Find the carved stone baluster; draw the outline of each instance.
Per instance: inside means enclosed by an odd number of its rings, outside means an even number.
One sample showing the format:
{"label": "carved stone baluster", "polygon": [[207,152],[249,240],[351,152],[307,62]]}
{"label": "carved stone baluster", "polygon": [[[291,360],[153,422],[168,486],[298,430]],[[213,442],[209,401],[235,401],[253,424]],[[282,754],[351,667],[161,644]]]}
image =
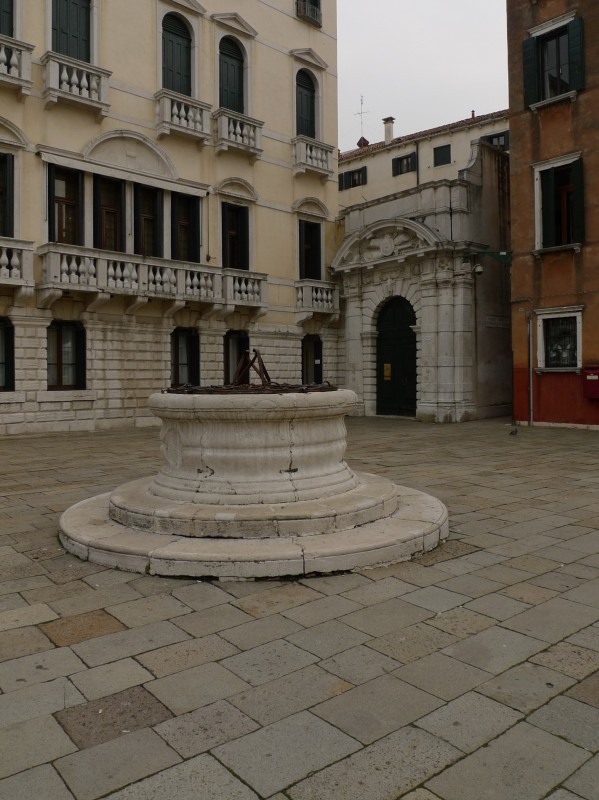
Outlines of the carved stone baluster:
{"label": "carved stone baluster", "polygon": [[7,74],[7,57],[5,45],[0,43],[0,74]]}
{"label": "carved stone baluster", "polygon": [[71,70],[70,86],[70,90],[71,94],[78,96],[80,95],[80,84],[78,71],[74,66]]}
{"label": "carved stone baluster", "polygon": [[80,94],[82,97],[89,98],[89,84],[87,78],[87,74],[83,70],[81,80],[81,89]]}
{"label": "carved stone baluster", "polygon": [[19,251],[13,248],[10,261],[10,278],[22,278],[21,265],[19,255]]}
{"label": "carved stone baluster", "polygon": [[69,91],[69,76],[67,66],[63,63],[60,76],[60,90],[67,92]]}
{"label": "carved stone baluster", "polygon": [[8,260],[7,249],[3,247],[0,247],[0,277],[9,277],[9,272],[7,268]]}
{"label": "carved stone baluster", "polygon": [[108,286],[112,288],[115,287],[115,269],[113,261],[108,261],[108,267],[107,272],[108,278],[107,280]]}
{"label": "carved stone baluster", "polygon": [[90,77],[90,93],[91,99],[96,101],[99,100],[99,80],[97,75],[91,74]]}
{"label": "carved stone baluster", "polygon": [[9,74],[14,77],[20,77],[20,69],[18,53],[15,49],[12,49],[10,60],[10,65]]}

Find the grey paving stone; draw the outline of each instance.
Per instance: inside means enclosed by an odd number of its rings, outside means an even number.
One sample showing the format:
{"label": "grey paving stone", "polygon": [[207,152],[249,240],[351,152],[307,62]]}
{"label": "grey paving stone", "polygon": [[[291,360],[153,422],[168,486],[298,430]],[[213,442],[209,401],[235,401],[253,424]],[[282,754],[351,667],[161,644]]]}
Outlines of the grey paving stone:
{"label": "grey paving stone", "polygon": [[577,680],[583,679],[599,668],[599,653],[567,642],[559,642],[547,650],[531,657],[530,661],[558,671]]}
{"label": "grey paving stone", "polygon": [[173,597],[163,594],[158,594],[107,607],[107,611],[129,628],[136,627],[181,616],[190,613],[191,608]]}
{"label": "grey paving stone", "polygon": [[226,701],[222,700],[156,725],[155,730],[163,739],[185,759],[207,751],[219,745],[247,734],[257,729],[260,725]]}
{"label": "grey paving stone", "polygon": [[0,576],[0,596],[17,592],[25,591],[31,589],[52,586],[51,581],[45,575],[41,575],[30,577],[15,577],[9,580],[2,580]]}
{"label": "grey paving stone", "polygon": [[319,666],[347,681],[352,684],[357,685],[391,672],[400,666],[399,662],[366,646],[358,645],[335,655],[320,662]]}
{"label": "grey paving stone", "polygon": [[57,711],[85,702],[85,699],[67,678],[59,678],[42,684],[33,685],[23,689],[0,695],[0,726],[5,727],[12,724],[41,716],[50,715]]}
{"label": "grey paving stone", "polygon": [[10,660],[55,648],[53,644],[41,631],[35,627],[28,627],[3,632],[0,636],[0,662]]}
{"label": "grey paving stone", "polygon": [[83,671],[71,676],[71,681],[83,694],[88,700],[92,700],[110,695],[128,688],[142,684],[152,679],[153,675],[131,658],[128,658]]}
{"label": "grey paving stone", "polygon": [[427,624],[445,631],[460,638],[465,638],[494,626],[496,621],[487,616],[480,614],[466,608],[460,607],[439,614],[432,618],[427,620]]}
{"label": "grey paving stone", "polygon": [[0,612],[12,610],[23,607],[28,605],[26,601],[18,594],[11,594],[0,597]]}
{"label": "grey paving stone", "polygon": [[189,638],[187,634],[169,621],[164,621],[100,637],[74,645],[72,649],[90,666],[96,666],[160,648]]}
{"label": "grey paving stone", "polygon": [[369,642],[368,646],[405,664],[418,659],[426,655],[449,645],[453,642],[457,641],[457,637],[440,630],[425,623],[420,623],[402,629],[373,640]]}
{"label": "grey paving stone", "polygon": [[333,620],[287,636],[288,640],[299,647],[322,658],[327,658],[348,649],[361,644],[371,639],[370,635],[364,633],[337,620]]}
{"label": "grey paving stone", "polygon": [[418,789],[413,792],[411,792],[403,797],[403,800],[439,800],[438,796],[425,789]]}
{"label": "grey paving stone", "polygon": [[417,725],[467,753],[474,751],[486,744],[522,719],[522,714],[475,692],[468,692],[428,715],[418,720]]}
{"label": "grey paving stone", "polygon": [[152,730],[144,729],[59,759],[55,763],[55,767],[78,800],[94,800],[129,784],[166,769],[181,761],[180,757]]}
{"label": "grey paving stone", "polygon": [[139,598],[140,594],[127,584],[111,586],[91,592],[81,593],[74,596],[54,601],[49,601],[48,605],[61,616],[67,616],[102,609],[119,603],[133,600]]}
{"label": "grey paving stone", "polygon": [[557,697],[534,713],[528,718],[528,722],[587,750],[596,753],[599,749],[599,709],[573,699],[569,697]]}
{"label": "grey paving stone", "polygon": [[201,755],[182,764],[177,765],[115,793],[109,794],[105,800],[167,800],[172,797],[178,800],[200,800],[199,787],[201,787],[201,800],[258,800],[258,796],[209,755]]}
{"label": "grey paving stone", "polygon": [[220,636],[233,644],[241,650],[247,650],[286,636],[297,631],[302,630],[302,626],[279,614],[273,614],[220,632]]}
{"label": "grey paving stone", "polygon": [[575,795],[569,791],[565,789],[560,789],[555,792],[551,794],[547,797],[547,800],[581,800],[581,795]]}
{"label": "grey paving stone", "polygon": [[[301,712],[227,744],[222,745],[212,750],[215,756],[263,797],[268,797],[316,771],[360,749],[358,742],[308,712]],[[265,763],[269,764],[268,769],[264,767]]]}
{"label": "grey paving stone", "polygon": [[257,686],[293,672],[319,660],[312,654],[307,652],[284,640],[277,640],[222,660],[222,666],[230,670],[253,686]]}
{"label": "grey paving stone", "polygon": [[563,595],[564,599],[599,608],[599,579],[595,579],[587,582],[567,592]]}
{"label": "grey paving stone", "polygon": [[566,641],[571,644],[578,645],[599,652],[599,626],[594,625],[586,628],[569,637]]}
{"label": "grey paving stone", "polygon": [[230,702],[263,725],[269,724],[308,708],[329,698],[339,695],[352,688],[352,684],[344,681],[315,665],[311,665],[278,679],[255,687],[230,698]]}
{"label": "grey paving stone", "polygon": [[485,787],[485,800],[540,800],[552,789],[556,787],[589,757],[589,753],[522,721],[482,749],[470,755],[428,782],[426,786],[446,800],[480,800],[481,785]]}
{"label": "grey paving stone", "polygon": [[406,594],[402,597],[408,603],[439,613],[463,605],[468,602],[471,598],[466,595],[459,594],[437,586],[429,586]]}
{"label": "grey paving stone", "polygon": [[282,612],[282,616],[286,617],[305,627],[313,626],[330,620],[342,615],[361,608],[362,606],[358,603],[339,595],[333,595],[315,600]]}
{"label": "grey paving stone", "polygon": [[161,677],[212,661],[216,661],[239,652],[237,648],[217,635],[211,635],[197,639],[188,640],[163,647],[153,651],[137,655],[136,659],[153,673],[157,677]]}
{"label": "grey paving stone", "polygon": [[477,598],[497,591],[503,588],[503,584],[498,583],[479,576],[469,575],[461,575],[451,578],[438,585],[439,588],[452,591],[470,598]]}
{"label": "grey paving stone", "polygon": [[449,701],[486,681],[491,677],[489,673],[465,663],[458,661],[440,653],[433,653],[399,668],[393,672],[394,676],[444,700]]}
{"label": "grey paving stone", "polygon": [[309,777],[287,791],[290,800],[358,800],[395,800],[460,757],[463,753],[425,731],[410,727],[406,727],[380,740],[349,757]]}
{"label": "grey paving stone", "polygon": [[311,711],[365,744],[369,744],[425,715],[443,704],[439,699],[390,675],[386,675],[368,682],[314,707]]}
{"label": "grey paving stone", "polygon": [[590,676],[577,684],[568,690],[567,694],[572,697],[595,707],[599,709],[599,672],[595,672]]}
{"label": "grey paving stone", "polygon": [[573,679],[551,669],[532,663],[525,663],[514,667],[478,686],[477,691],[513,708],[527,713],[546,703],[549,699],[564,691],[575,683]]}
{"label": "grey paving stone", "polygon": [[210,582],[200,582],[175,589],[172,593],[173,597],[179,600],[189,607],[197,611],[225,604],[231,602],[232,596],[222,589]]}
{"label": "grey paving stone", "polygon": [[599,606],[595,608],[560,598],[554,598],[543,604],[534,607],[503,622],[503,626],[527,635],[549,642],[554,643],[574,633],[599,619]]}
{"label": "grey paving stone", "polygon": [[41,797],[45,800],[74,800],[73,796],[55,770],[49,765],[42,765],[18,774],[0,781],[0,800],[31,800],[36,797]]}
{"label": "grey paving stone", "polygon": [[596,800],[599,783],[599,755],[597,755],[580,768],[575,774],[565,781],[564,785],[575,793],[577,797],[584,798],[584,800]]}
{"label": "grey paving stone", "polygon": [[214,663],[208,663],[200,666],[195,667],[158,679],[146,684],[146,688],[153,694],[176,715],[185,713],[248,689],[249,685],[224,667]]}
{"label": "grey paving stone", "polygon": [[36,625],[57,618],[57,614],[46,604],[35,604],[0,612],[0,632],[12,629]]}
{"label": "grey paving stone", "polygon": [[77,749],[75,745],[64,732],[51,715],[38,717],[0,728],[0,779],[56,759]]}
{"label": "grey paving stone", "polygon": [[537,605],[546,601],[560,593],[554,590],[534,585],[528,582],[514,585],[507,587],[501,591],[502,595],[506,596],[530,605]]}
{"label": "grey paving stone", "polygon": [[432,612],[395,598],[360,610],[342,617],[340,621],[374,637],[379,637],[398,629],[406,627],[434,616]]}
{"label": "grey paving stone", "polygon": [[[446,574],[440,570],[433,567],[427,567],[415,562],[404,562],[388,568],[389,574],[394,576],[411,584],[424,587],[446,579]],[[365,572],[366,577],[375,570]]]}
{"label": "grey paving stone", "polygon": [[496,674],[502,672],[547,647],[546,643],[524,635],[497,627],[494,627],[452,645],[443,650],[444,654],[465,662],[491,673]]}
{"label": "grey paving stone", "polygon": [[230,604],[226,604],[192,612],[185,616],[178,617],[173,622],[196,638],[219,632],[232,627],[251,621],[253,617]]}
{"label": "grey paving stone", "polygon": [[357,573],[350,573],[343,575],[326,575],[300,580],[301,583],[319,592],[324,595],[331,595],[349,591],[360,586],[369,585],[371,582],[369,578]]}
{"label": "grey paving stone", "polygon": [[126,629],[124,625],[102,609],[78,615],[73,615],[51,621],[40,626],[41,630],[59,647],[68,646],[93,638]]}
{"label": "grey paving stone", "polygon": [[280,613],[290,608],[318,599],[322,595],[313,589],[298,583],[293,583],[280,586],[233,601],[238,608],[256,618],[260,618],[272,614]]}
{"label": "grey paving stone", "polygon": [[399,579],[395,577],[391,576],[390,577],[381,579],[344,592],[343,596],[362,605],[370,605],[400,596],[408,592],[414,591],[415,585]]}
{"label": "grey paving stone", "polygon": [[78,672],[85,668],[85,664],[68,648],[58,648],[0,663],[0,688],[6,693],[32,685],[42,683]]}
{"label": "grey paving stone", "polygon": [[470,610],[483,614],[496,620],[502,621],[514,616],[530,608],[530,605],[521,602],[498,593],[492,593],[469,602],[466,607]]}

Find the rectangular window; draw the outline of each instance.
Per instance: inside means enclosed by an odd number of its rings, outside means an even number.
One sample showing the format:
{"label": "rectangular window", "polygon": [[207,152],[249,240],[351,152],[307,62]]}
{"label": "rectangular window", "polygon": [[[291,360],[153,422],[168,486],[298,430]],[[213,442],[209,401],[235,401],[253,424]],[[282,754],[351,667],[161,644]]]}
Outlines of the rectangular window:
{"label": "rectangular window", "polygon": [[417,155],[415,151],[407,155],[398,157],[392,159],[392,175],[396,176],[408,173],[416,170],[417,166]]}
{"label": "rectangular window", "polygon": [[524,94],[525,107],[541,101],[551,99],[572,91],[578,91],[584,88],[585,80],[584,53],[584,33],[583,18],[576,17],[569,23],[555,28],[545,33],[541,32],[525,40],[523,44]]}
{"label": "rectangular window", "polygon": [[11,322],[7,319],[0,318],[0,392],[13,391],[15,387],[14,382],[14,329]]}
{"label": "rectangular window", "polygon": [[196,263],[200,262],[200,202],[198,197],[183,194],[173,193],[171,197],[171,257],[176,260]]}
{"label": "rectangular window", "polygon": [[435,147],[433,151],[434,159],[434,167],[451,164],[451,144]]}
{"label": "rectangular window", "polygon": [[48,327],[47,352],[47,376],[48,390],[81,389],[85,388],[85,366],[86,362],[85,345],[85,330],[79,323],[55,321]]}
{"label": "rectangular window", "polygon": [[184,385],[199,386],[199,335],[197,330],[189,328],[176,328],[171,335],[171,386],[176,387]]}
{"label": "rectangular window", "polygon": [[339,189],[340,191],[368,184],[367,183],[367,167],[365,166],[361,168],[339,174],[338,181],[339,179]]}
{"label": "rectangular window", "polygon": [[14,233],[13,227],[14,223],[13,210],[14,206],[13,193],[14,160],[11,154],[0,153],[0,236],[7,237],[13,237]]}
{"label": "rectangular window", "polygon": [[316,25],[321,26],[322,22],[321,5],[320,0],[296,0],[296,12],[297,16]]}
{"label": "rectangular window", "polygon": [[120,252],[124,252],[125,232],[125,183],[121,181],[95,175],[94,180],[94,247],[98,249]]}
{"label": "rectangular window", "polygon": [[162,233],[163,221],[163,195],[161,190],[138,184],[134,184],[134,238],[135,242],[134,249],[135,253],[147,257],[163,257],[163,237]]}
{"label": "rectangular window", "polygon": [[[237,384],[246,385],[250,383],[249,357],[250,347],[249,337],[246,331],[240,330],[229,330],[225,335],[223,339],[224,381],[224,385],[230,385],[237,375]],[[242,357],[245,357],[245,367],[241,362]]]}
{"label": "rectangular window", "polygon": [[299,267],[300,279],[321,280],[322,275],[321,252],[321,224],[304,220],[299,220]]}
{"label": "rectangular window", "polygon": [[582,364],[582,307],[573,307],[536,310],[537,324],[537,337],[538,341],[537,352],[538,367],[542,369],[561,369],[566,370],[579,369]]}
{"label": "rectangular window", "polygon": [[11,37],[14,37],[13,0],[0,0],[0,35]]}
{"label": "rectangular window", "polygon": [[52,47],[53,51],[81,61],[90,62],[90,0],[52,0]]}
{"label": "rectangular window", "polygon": [[49,232],[50,240],[59,243],[78,245],[83,245],[83,173],[73,170],[65,169],[49,165]]}
{"label": "rectangular window", "polygon": [[569,163],[559,164],[553,167],[537,170],[537,200],[540,204],[540,214],[536,216],[540,223],[540,232],[538,229],[536,245],[537,249],[565,246],[572,244],[578,244],[584,242],[584,192],[582,160],[577,159]]}
{"label": "rectangular window", "polygon": [[484,141],[504,151],[509,151],[509,131],[506,131],[482,137],[482,141]]}
{"label": "rectangular window", "polygon": [[222,203],[222,255],[223,267],[249,270],[249,207],[228,203]]}

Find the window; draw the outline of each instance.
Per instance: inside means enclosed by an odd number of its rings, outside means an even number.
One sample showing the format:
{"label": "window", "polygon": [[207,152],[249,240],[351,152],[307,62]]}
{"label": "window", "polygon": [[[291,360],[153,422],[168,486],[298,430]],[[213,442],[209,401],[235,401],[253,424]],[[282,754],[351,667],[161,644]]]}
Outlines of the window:
{"label": "window", "polygon": [[303,69],[298,71],[296,78],[296,134],[306,136],[315,140],[316,134],[315,100],[316,94],[314,80],[308,71]]}
{"label": "window", "polygon": [[186,385],[199,386],[199,335],[197,330],[190,328],[176,328],[171,335],[171,386],[175,387]]}
{"label": "window", "polygon": [[320,0],[296,0],[296,12],[297,16],[321,27],[322,22],[321,5]]}
{"label": "window", "polygon": [[407,155],[398,157],[392,159],[392,175],[396,176],[408,173],[416,170],[417,166],[417,155],[415,151]]}
{"label": "window", "polygon": [[[235,330],[229,330],[225,335],[223,340],[224,348],[224,384],[229,386],[233,381],[242,355],[246,354],[249,362],[249,336],[245,331]],[[250,380],[249,367],[243,370],[239,379],[239,383],[244,384],[249,384]]]}
{"label": "window", "polygon": [[220,107],[243,114],[245,109],[243,85],[244,73],[244,60],[242,52],[235,40],[230,37],[225,37],[220,41],[219,56],[219,101]]}
{"label": "window", "polygon": [[306,335],[302,341],[302,384],[306,385],[315,384],[322,384],[323,380],[322,349],[322,342],[319,336],[315,335]]}
{"label": "window", "polygon": [[581,351],[582,307],[557,309],[540,309],[536,311],[537,319],[538,350],[537,355],[539,369],[575,369],[580,368],[582,363]]}
{"label": "window", "polygon": [[0,0],[0,35],[11,37],[15,36],[14,35],[13,1],[14,0]]}
{"label": "window", "polygon": [[556,97],[572,91],[584,89],[584,38],[583,21],[581,17],[576,17],[568,24],[556,27],[545,33],[541,30],[538,35],[533,35],[523,43],[524,89],[524,98],[525,106],[530,106],[538,102]]}
{"label": "window", "polygon": [[356,170],[346,172],[339,174],[339,189],[340,191],[367,184],[367,167],[365,166]]}
{"label": "window", "polygon": [[249,207],[224,202],[222,206],[222,257],[223,267],[237,269],[249,269]]}
{"label": "window", "polygon": [[451,164],[451,144],[435,147],[433,151],[434,159],[434,167]]}
{"label": "window", "polygon": [[162,54],[163,88],[191,97],[191,37],[186,24],[178,15],[170,13],[164,17],[162,27]]}
{"label": "window", "polygon": [[553,166],[536,169],[537,228],[536,249],[564,246],[584,242],[584,194],[582,160],[578,158],[565,163],[559,161]]}
{"label": "window", "polygon": [[125,182],[96,175],[94,179],[94,247],[98,249],[120,252],[124,252],[125,230]]}
{"label": "window", "polygon": [[55,321],[48,327],[47,368],[47,377],[48,389],[52,390],[75,389],[85,389],[86,345],[85,330],[80,323]]}
{"label": "window", "polygon": [[171,257],[176,260],[196,263],[200,261],[199,199],[195,196],[173,193],[171,197]]}
{"label": "window", "polygon": [[0,318],[0,392],[14,391],[15,385],[14,380],[15,376],[14,371],[14,329],[12,324],[8,319]]}
{"label": "window", "polygon": [[83,245],[83,173],[75,170],[64,169],[49,164],[49,235],[50,241],[67,244],[78,245]]}
{"label": "window", "polygon": [[135,242],[134,253],[148,257],[162,257],[163,251],[162,223],[163,217],[163,195],[161,190],[138,184],[134,184],[134,238]]}
{"label": "window", "polygon": [[14,234],[13,225],[14,221],[13,214],[13,184],[14,162],[13,156],[9,154],[0,153],[0,236],[7,237],[12,237]]}
{"label": "window", "polygon": [[483,142],[484,141],[504,151],[509,151],[509,131],[504,131],[502,132],[481,137]]}
{"label": "window", "polygon": [[300,279],[321,280],[321,272],[322,268],[321,259],[321,224],[304,220],[299,220],[299,265]]}
{"label": "window", "polygon": [[81,61],[90,62],[90,0],[53,0],[52,11],[52,47],[53,51]]}

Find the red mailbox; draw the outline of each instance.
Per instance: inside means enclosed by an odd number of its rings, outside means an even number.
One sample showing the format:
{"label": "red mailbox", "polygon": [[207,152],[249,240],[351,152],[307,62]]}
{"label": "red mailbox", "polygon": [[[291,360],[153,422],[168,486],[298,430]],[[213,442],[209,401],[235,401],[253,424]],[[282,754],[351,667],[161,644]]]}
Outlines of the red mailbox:
{"label": "red mailbox", "polygon": [[591,366],[582,368],[583,384],[583,393],[586,398],[599,400],[599,366]]}

